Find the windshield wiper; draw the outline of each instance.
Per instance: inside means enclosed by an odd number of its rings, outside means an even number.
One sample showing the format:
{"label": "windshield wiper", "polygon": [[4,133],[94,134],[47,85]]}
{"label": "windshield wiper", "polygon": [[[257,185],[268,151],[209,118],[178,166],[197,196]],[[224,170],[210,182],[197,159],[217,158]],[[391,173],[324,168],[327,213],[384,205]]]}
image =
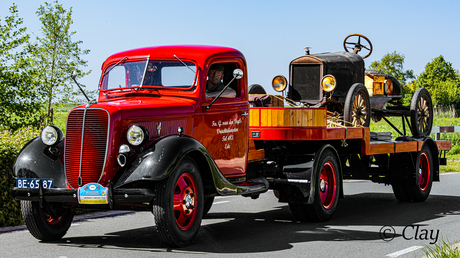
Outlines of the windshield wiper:
{"label": "windshield wiper", "polygon": [[184,62],[174,54],[174,57],[177,59],[185,66],[189,69],[195,74],[196,72],[186,64],[184,63],[186,62]]}
{"label": "windshield wiper", "polygon": [[108,73],[114,68],[124,61],[125,60],[129,58],[126,56],[124,57],[109,69],[102,75],[104,76]]}

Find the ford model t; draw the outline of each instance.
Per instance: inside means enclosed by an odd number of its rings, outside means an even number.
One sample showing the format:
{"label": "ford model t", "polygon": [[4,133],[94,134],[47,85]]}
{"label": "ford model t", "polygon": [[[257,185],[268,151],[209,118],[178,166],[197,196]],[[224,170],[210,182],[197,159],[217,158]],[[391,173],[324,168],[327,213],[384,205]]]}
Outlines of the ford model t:
{"label": "ford model t", "polygon": [[[302,103],[306,106],[315,107],[327,107],[329,114],[342,124],[356,126],[369,126],[371,120],[378,121],[382,118],[389,122],[385,117],[390,116],[401,116],[403,120],[403,125],[408,124],[413,136],[420,137],[430,135],[433,119],[433,111],[431,97],[426,89],[419,89],[414,93],[410,106],[404,106],[401,101],[402,95],[402,88],[400,84],[394,77],[378,71],[366,70],[363,59],[369,57],[372,52],[372,44],[365,36],[358,34],[351,34],[345,38],[343,45],[346,52],[311,54],[308,47],[306,53],[290,62],[289,82],[283,75],[276,76],[273,80],[273,86],[276,91],[283,91],[288,86],[288,96],[291,100]],[[256,87],[250,93],[261,93]],[[390,123],[400,134],[405,135],[405,127],[402,133]],[[361,55],[357,53],[365,53]]]}

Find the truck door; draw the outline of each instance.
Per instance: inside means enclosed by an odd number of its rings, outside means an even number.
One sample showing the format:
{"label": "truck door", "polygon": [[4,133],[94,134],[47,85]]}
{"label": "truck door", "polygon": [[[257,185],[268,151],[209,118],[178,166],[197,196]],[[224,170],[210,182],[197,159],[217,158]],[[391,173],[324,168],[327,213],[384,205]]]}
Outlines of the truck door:
{"label": "truck door", "polygon": [[[227,96],[218,98],[208,110],[203,111],[201,131],[202,135],[202,143],[207,149],[222,172],[226,177],[231,178],[244,177],[246,174],[247,152],[248,154],[249,105],[245,88],[247,75],[246,74],[239,80],[234,80],[229,87],[235,92],[233,96],[226,93],[221,96]],[[213,63],[208,66],[204,73],[210,77],[209,73],[222,72],[222,78],[221,85],[226,85],[233,77],[233,71],[237,68],[241,69],[245,72],[243,60],[231,62]],[[203,106],[209,105],[215,97],[209,97],[210,92],[206,98],[205,87],[201,87],[204,100]],[[211,79],[207,77],[207,82]]]}

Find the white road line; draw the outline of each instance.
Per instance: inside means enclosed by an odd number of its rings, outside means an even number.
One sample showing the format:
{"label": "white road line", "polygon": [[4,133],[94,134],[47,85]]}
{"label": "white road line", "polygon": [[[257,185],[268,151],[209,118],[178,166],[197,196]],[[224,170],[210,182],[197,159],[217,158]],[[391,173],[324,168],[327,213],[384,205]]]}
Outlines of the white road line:
{"label": "white road line", "polygon": [[227,203],[231,201],[218,201],[220,202],[215,202],[212,204],[218,204]]}
{"label": "white road line", "polygon": [[402,255],[415,251],[419,249],[423,248],[423,246],[414,246],[407,248],[387,255],[385,256],[387,257],[392,257],[392,258],[401,256]]}

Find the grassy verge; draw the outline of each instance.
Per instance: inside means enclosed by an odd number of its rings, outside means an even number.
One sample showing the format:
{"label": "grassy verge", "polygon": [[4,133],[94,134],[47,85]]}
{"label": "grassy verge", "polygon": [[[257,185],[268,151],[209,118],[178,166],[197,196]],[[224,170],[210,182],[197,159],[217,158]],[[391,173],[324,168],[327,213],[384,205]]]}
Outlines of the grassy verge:
{"label": "grassy verge", "polygon": [[422,251],[425,255],[424,257],[433,258],[460,258],[460,246],[457,242],[457,244],[452,244],[447,241],[443,239],[442,240],[441,242],[431,246],[426,245]]}

